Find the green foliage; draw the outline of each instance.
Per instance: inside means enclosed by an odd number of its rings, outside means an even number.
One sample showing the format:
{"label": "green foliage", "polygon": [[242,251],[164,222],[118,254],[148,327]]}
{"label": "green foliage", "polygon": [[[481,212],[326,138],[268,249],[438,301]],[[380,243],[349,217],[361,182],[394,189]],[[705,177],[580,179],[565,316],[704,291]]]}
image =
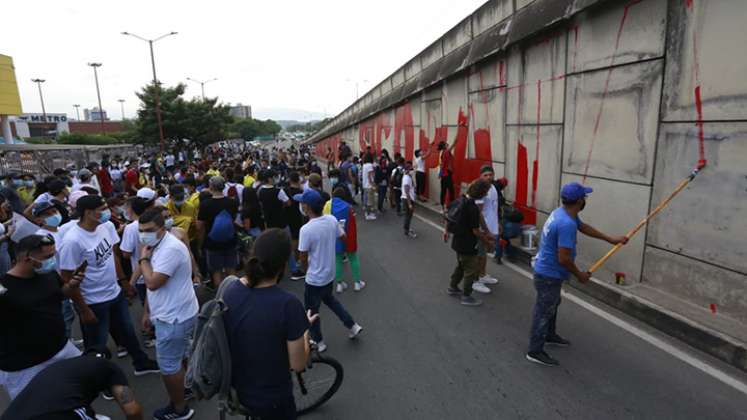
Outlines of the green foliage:
{"label": "green foliage", "polygon": [[123,142],[111,135],[91,134],[71,133],[63,133],[57,137],[57,143],[60,144],[89,145],[102,145],[121,144]]}
{"label": "green foliage", "polygon": [[269,119],[264,121],[250,118],[246,119],[239,119],[234,122],[231,127],[231,131],[244,140],[252,140],[259,136],[275,136],[281,131],[281,127],[274,121]]}
{"label": "green foliage", "polygon": [[24,139],[23,140],[24,142],[28,144],[54,144],[57,142],[53,139],[55,138],[45,137],[35,137],[31,138],[32,137]]}
{"label": "green foliage", "polygon": [[333,118],[326,118],[319,121],[314,121],[306,123],[292,125],[287,127],[285,131],[292,132],[300,132],[313,133],[319,130],[329,123]]}

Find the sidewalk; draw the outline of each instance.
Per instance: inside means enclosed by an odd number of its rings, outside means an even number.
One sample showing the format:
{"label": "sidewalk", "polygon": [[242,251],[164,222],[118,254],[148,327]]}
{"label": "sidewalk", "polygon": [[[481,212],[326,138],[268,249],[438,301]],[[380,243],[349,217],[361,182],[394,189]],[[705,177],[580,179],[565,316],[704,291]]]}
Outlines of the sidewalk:
{"label": "sidewalk", "polygon": [[[593,278],[589,283],[582,285],[575,280],[569,282],[570,286],[600,301],[642,321],[669,335],[742,370],[747,372],[747,329],[742,323],[719,314],[714,314],[642,283],[621,286]],[[517,246],[520,254],[516,263],[531,272],[530,262],[532,255]],[[438,204],[418,202],[418,206],[429,211],[432,216],[441,217],[441,210]]]}

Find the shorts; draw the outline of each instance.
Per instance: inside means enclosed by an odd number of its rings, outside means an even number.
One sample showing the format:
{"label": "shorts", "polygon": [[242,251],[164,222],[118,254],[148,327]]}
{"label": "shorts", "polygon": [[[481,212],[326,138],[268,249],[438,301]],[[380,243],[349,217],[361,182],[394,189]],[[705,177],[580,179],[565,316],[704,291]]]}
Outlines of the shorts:
{"label": "shorts", "polygon": [[480,257],[484,257],[487,255],[487,251],[486,246],[481,240],[478,240],[476,248],[477,250],[477,256]]}
{"label": "shorts", "polygon": [[368,188],[366,189],[367,199],[367,207],[372,207],[375,205],[376,201],[375,188]]}
{"label": "shorts", "polygon": [[196,321],[196,316],[180,322],[170,323],[157,320],[152,321],[155,328],[157,362],[163,375],[172,375],[178,373],[182,368],[182,361],[187,358]]}
{"label": "shorts", "polygon": [[223,250],[218,250],[214,251],[210,250],[206,250],[206,255],[207,267],[209,272],[218,272],[227,269],[235,269],[238,265],[238,251],[234,248]]}

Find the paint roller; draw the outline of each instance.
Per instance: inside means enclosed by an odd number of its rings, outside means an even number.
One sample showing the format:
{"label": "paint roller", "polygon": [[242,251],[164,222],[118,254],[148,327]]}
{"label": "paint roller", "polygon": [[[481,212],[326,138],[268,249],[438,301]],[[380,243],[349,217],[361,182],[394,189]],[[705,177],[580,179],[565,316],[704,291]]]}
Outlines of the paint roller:
{"label": "paint roller", "polygon": [[[635,234],[663,209],[689,184],[706,165],[706,160],[701,158],[699,161],[697,166],[687,178],[683,179],[673,192],[666,198],[652,211],[632,229],[624,236],[628,239],[632,238]],[[621,243],[616,245],[608,252],[591,266],[588,271],[590,273],[594,273],[610,258],[622,248],[623,244]]]}

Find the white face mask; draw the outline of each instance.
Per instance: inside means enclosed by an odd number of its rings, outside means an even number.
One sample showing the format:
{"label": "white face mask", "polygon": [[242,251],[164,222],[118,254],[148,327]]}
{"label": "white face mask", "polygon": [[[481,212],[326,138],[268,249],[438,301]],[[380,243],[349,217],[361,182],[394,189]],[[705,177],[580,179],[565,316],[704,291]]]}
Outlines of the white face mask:
{"label": "white face mask", "polygon": [[299,203],[299,209],[300,213],[304,216],[307,216],[304,210],[303,204]]}
{"label": "white face mask", "polygon": [[164,225],[166,229],[166,230],[170,230],[173,227],[174,223],[174,219],[170,217],[166,219],[165,218]]}
{"label": "white face mask", "polygon": [[141,243],[147,246],[154,246],[158,241],[158,236],[157,232],[139,232],[139,239]]}

